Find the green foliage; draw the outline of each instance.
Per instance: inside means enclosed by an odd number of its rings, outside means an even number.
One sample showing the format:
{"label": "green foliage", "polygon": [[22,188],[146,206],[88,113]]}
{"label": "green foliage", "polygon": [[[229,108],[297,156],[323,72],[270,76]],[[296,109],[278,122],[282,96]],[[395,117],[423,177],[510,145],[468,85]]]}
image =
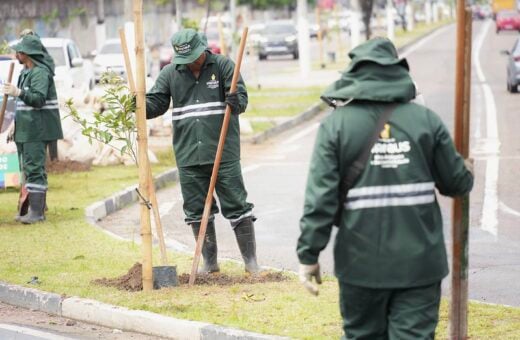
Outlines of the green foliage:
{"label": "green foliage", "polygon": [[3,54],[10,54],[11,52],[11,50],[7,42],[7,41],[3,40],[5,41],[0,42],[0,55]]}
{"label": "green foliage", "polygon": [[171,2],[171,0],[156,0],[154,1],[157,6],[164,6]]}
{"label": "green foliage", "polygon": [[94,112],[92,119],[87,119],[80,115],[78,111],[74,106],[72,99],[66,100],[66,106],[69,111],[69,116],[82,127],[82,134],[88,138],[91,144],[94,139],[119,151],[121,155],[126,154],[130,156],[136,164],[138,163],[136,150],[137,146],[135,137],[137,132],[135,117],[135,96],[130,93],[126,84],[121,77],[112,72],[102,74],[101,83],[107,85],[102,101],[107,107],[103,112]]}
{"label": "green foliage", "polygon": [[182,27],[186,29],[190,28],[194,29],[198,31],[199,29],[199,24],[196,20],[187,18],[182,18]]}
{"label": "green foliage", "polygon": [[296,6],[296,1],[292,0],[240,0],[238,1],[239,5],[249,5],[254,9],[280,8],[290,5]]}

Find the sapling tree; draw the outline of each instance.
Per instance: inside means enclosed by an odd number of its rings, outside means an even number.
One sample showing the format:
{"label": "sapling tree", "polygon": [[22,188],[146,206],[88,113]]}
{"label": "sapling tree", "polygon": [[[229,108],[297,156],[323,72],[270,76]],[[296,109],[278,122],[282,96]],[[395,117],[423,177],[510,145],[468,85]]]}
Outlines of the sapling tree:
{"label": "sapling tree", "polygon": [[72,99],[68,99],[65,104],[69,112],[68,116],[81,126],[82,134],[88,138],[90,145],[94,139],[119,151],[121,155],[127,155],[131,157],[136,164],[138,164],[136,136],[137,130],[135,116],[135,97],[130,91],[124,80],[118,75],[113,72],[108,72],[103,74],[100,82],[105,86],[105,92],[101,99],[103,104],[102,109],[93,113],[91,117],[86,118],[81,115],[75,106]]}

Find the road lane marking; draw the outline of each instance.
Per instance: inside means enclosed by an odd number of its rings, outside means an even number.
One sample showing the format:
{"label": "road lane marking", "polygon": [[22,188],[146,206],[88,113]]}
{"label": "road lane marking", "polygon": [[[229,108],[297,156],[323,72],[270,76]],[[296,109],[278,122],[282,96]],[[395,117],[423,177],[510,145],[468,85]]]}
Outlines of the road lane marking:
{"label": "road lane marking", "polygon": [[520,217],[520,212],[517,211],[511,208],[501,201],[499,203],[500,210],[502,210],[502,211],[517,217]]}
{"label": "road lane marking", "polygon": [[254,171],[255,170],[261,167],[263,165],[261,164],[254,164],[243,168],[242,171],[243,174]]}
{"label": "road lane marking", "polygon": [[444,32],[448,30],[451,25],[449,25],[439,29],[430,35],[426,37],[417,43],[413,45],[408,48],[404,52],[400,54],[400,58],[405,58],[409,55],[413,53],[420,48],[426,43],[435,38],[439,35],[444,33]]}
{"label": "road lane marking", "polygon": [[310,126],[299,132],[293,135],[289,138],[282,142],[282,145],[288,145],[293,143],[306,136],[317,129],[319,127],[319,123],[315,123]]}
{"label": "road lane marking", "polygon": [[0,329],[6,330],[15,334],[15,340],[20,335],[25,335],[33,337],[44,340],[73,340],[73,338],[60,336],[56,334],[35,330],[30,328],[17,326],[8,324],[0,324]]}
{"label": "road lane marking", "polygon": [[480,83],[484,97],[486,112],[486,137],[483,142],[483,149],[487,152],[489,156],[486,161],[485,183],[484,190],[484,198],[480,225],[483,230],[487,231],[496,237],[498,234],[498,210],[499,206],[498,193],[499,160],[500,148],[500,143],[498,133],[497,116],[495,99],[489,84],[486,83],[486,79],[480,63],[480,52],[491,25],[491,21],[487,20],[482,27],[475,41],[474,50],[474,58],[473,62],[477,77]]}

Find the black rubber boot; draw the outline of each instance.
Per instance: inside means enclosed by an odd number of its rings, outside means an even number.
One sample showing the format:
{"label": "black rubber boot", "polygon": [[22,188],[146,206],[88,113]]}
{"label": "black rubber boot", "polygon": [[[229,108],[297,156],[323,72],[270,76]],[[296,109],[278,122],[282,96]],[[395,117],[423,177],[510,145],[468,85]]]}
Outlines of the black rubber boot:
{"label": "black rubber boot", "polygon": [[32,224],[38,222],[44,221],[45,193],[43,192],[30,192],[28,195],[29,205],[29,209],[27,214],[19,218],[19,221],[25,224]]}
{"label": "black rubber boot", "polygon": [[256,244],[254,226],[253,219],[251,216],[240,221],[234,228],[235,234],[240,251],[245,264],[245,271],[249,273],[257,273],[261,270],[257,263],[256,254]]}
{"label": "black rubber boot", "polygon": [[[203,264],[203,268],[198,273],[214,273],[220,271],[219,266],[217,260],[217,253],[218,253],[216,237],[214,222],[208,222],[205,238],[202,248]],[[195,240],[197,240],[200,228],[200,222],[193,222],[191,225]]]}

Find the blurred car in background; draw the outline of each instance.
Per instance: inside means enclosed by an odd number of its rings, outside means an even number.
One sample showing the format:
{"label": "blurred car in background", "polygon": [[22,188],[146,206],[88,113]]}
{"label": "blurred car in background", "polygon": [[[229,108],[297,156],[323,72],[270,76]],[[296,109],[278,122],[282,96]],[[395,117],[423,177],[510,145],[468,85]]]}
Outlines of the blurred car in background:
{"label": "blurred car in background", "polygon": [[118,39],[108,39],[101,47],[100,51],[94,51],[92,55],[95,55],[93,62],[95,81],[98,82],[100,81],[102,74],[109,71],[114,72],[126,79],[125,64],[124,57],[120,40]]}
{"label": "blurred car in background", "polygon": [[277,55],[292,55],[293,59],[298,59],[299,57],[297,35],[297,31],[295,25],[292,21],[284,21],[280,20],[280,21],[267,22],[264,29],[262,31],[258,47],[258,55],[260,60],[265,60],[268,56]]}
{"label": "blurred car in background", "polygon": [[[54,78],[55,84],[59,97],[63,98],[76,97],[85,97],[91,89],[95,86],[94,72],[86,65],[84,60],[81,55],[76,43],[72,39],[58,38],[41,38],[42,43],[48,51],[49,55],[53,58],[55,65],[55,74]],[[19,40],[9,42],[10,48],[20,41]]]}
{"label": "blurred car in background", "polygon": [[503,51],[502,53],[509,56],[508,60],[507,69],[507,90],[512,93],[518,92],[518,88],[520,85],[520,38],[518,38],[512,47],[511,51]]}
{"label": "blurred car in background", "polygon": [[496,34],[500,33],[500,31],[509,30],[515,30],[520,32],[520,13],[515,10],[505,10],[503,11],[499,11],[496,16]]}

